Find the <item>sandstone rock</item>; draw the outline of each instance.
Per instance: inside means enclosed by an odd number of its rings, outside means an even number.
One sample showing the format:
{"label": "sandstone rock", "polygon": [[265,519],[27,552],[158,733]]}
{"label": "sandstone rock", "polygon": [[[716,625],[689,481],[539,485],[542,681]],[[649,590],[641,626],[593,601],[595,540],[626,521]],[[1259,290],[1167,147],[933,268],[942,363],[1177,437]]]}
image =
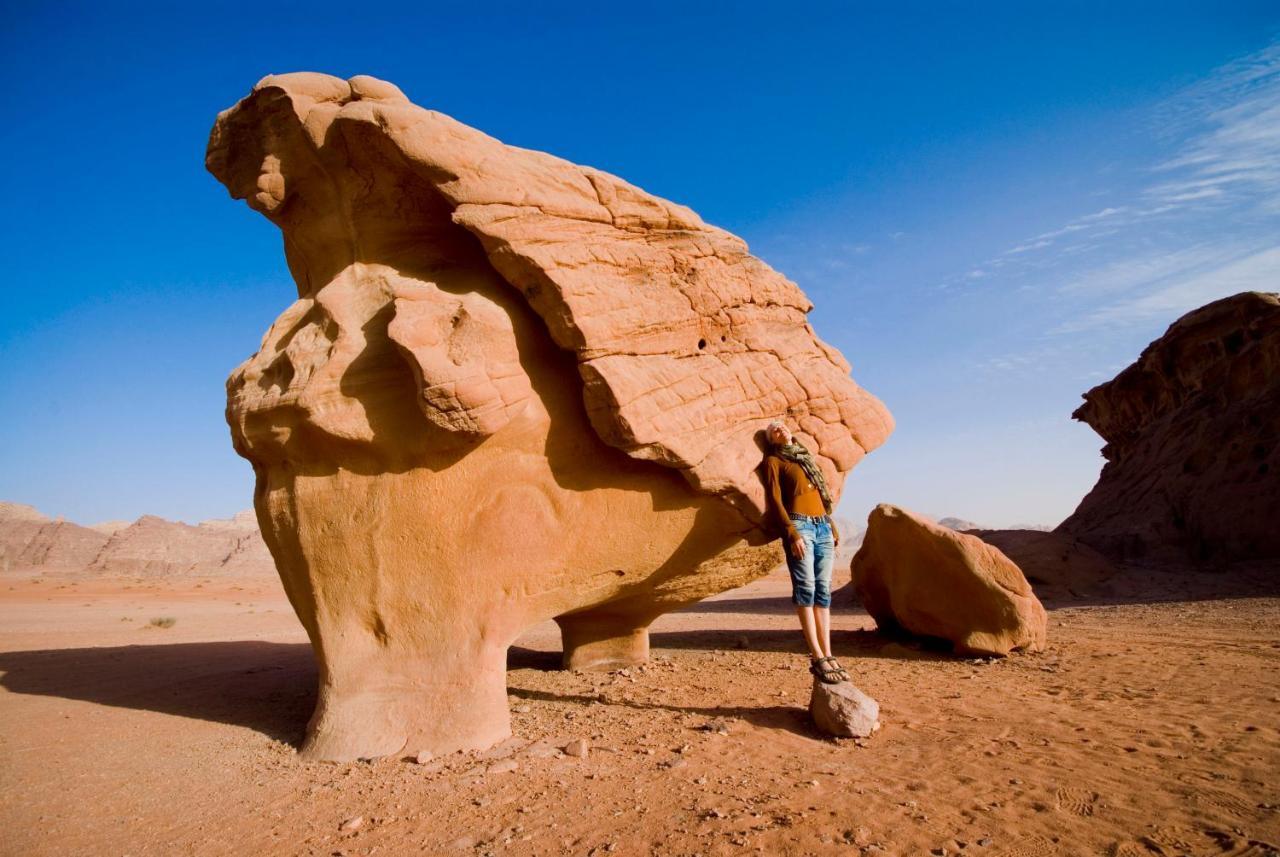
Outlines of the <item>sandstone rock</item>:
{"label": "sandstone rock", "polygon": [[1013,529],[1007,530],[977,530],[966,531],[996,547],[1016,564],[1030,583],[1047,587],[1056,594],[1078,595],[1087,594],[1104,594],[1109,591],[1108,581],[1116,574],[1117,568],[1106,557],[1083,542],[1067,534],[1040,530]]}
{"label": "sandstone rock", "polygon": [[1042,650],[1046,637],[1046,613],[1019,568],[998,549],[975,536],[956,532],[894,505],[880,504],[870,514],[866,537],[852,564],[853,587],[864,606],[884,632],[902,631],[951,641],[956,653],[972,655],[1005,655],[1013,649]]}
{"label": "sandstone rock", "polygon": [[517,736],[513,736],[496,744],[478,755],[477,758],[484,761],[493,761],[507,758],[525,748],[531,742]]}
{"label": "sandstone rock", "polygon": [[524,755],[531,758],[545,759],[550,758],[556,758],[564,754],[561,749],[544,740],[535,742],[524,751]]}
{"label": "sandstone rock", "polygon": [[131,522],[124,520],[111,520],[88,525],[88,528],[109,537],[119,531],[129,526]]}
{"label": "sandstone rock", "polygon": [[563,748],[565,754],[574,757],[583,758],[587,756],[589,752],[589,745],[586,739],[579,738],[571,741]]}
{"label": "sandstone rock", "polygon": [[817,728],[826,734],[841,737],[868,737],[879,728],[879,707],[877,702],[850,682],[827,684],[814,678],[810,702],[810,712]]}
{"label": "sandstone rock", "polygon": [[44,572],[64,573],[82,570],[96,559],[107,540],[106,536],[88,528],[60,519],[50,519],[31,506],[14,503],[0,503],[0,571],[28,571],[38,569]]}
{"label": "sandstone rock", "polygon": [[210,575],[230,576],[259,574],[271,569],[271,561],[254,519],[238,515],[237,519],[208,521],[195,526],[145,514],[132,524],[113,533],[88,567],[88,572],[108,575],[147,576]]}
{"label": "sandstone rock", "polygon": [[1106,442],[1102,453],[1107,460],[1097,484],[1057,531],[1077,537],[1107,555],[1133,562],[1280,557],[1280,294],[1247,292],[1210,303],[1178,319],[1116,378],[1087,392],[1073,417],[1089,424]]}
{"label": "sandstone rock", "polygon": [[274,573],[274,564],[262,538],[254,511],[241,512],[231,519],[205,521],[194,527],[148,515],[130,524],[113,521],[86,527],[62,520],[51,520],[28,506],[0,503],[0,569],[72,575],[132,576],[167,576],[193,575],[254,576]]}
{"label": "sandstone rock", "polygon": [[761,430],[773,417],[788,416],[839,492],[845,473],[892,430],[887,410],[852,381],[842,355],[819,340],[805,319],[811,305],[796,286],[749,254],[742,240],[605,172],[502,143],[439,113],[415,106],[384,81],[303,73],[270,76],[218,117],[210,136],[205,165],[231,192],[279,226],[299,297],[268,330],[261,347],[228,381],[228,415],[235,447],[256,469],[255,503],[283,581],[316,650],[323,679],[303,755],[334,759],[394,752],[406,743],[440,752],[489,746],[510,733],[504,681],[506,647],[529,625],[554,617],[562,629],[567,667],[608,668],[645,659],[648,623],[663,612],[761,576],[783,559],[762,529]]}
{"label": "sandstone rock", "polygon": [[31,505],[0,501],[0,521],[26,521],[36,523],[45,523],[52,520]]}
{"label": "sandstone rock", "polygon": [[302,755],[339,760],[395,752],[406,744],[439,753],[487,747],[510,734],[504,678],[507,646],[531,623],[558,619],[568,667],[609,668],[645,659],[650,621],[664,612],[763,575],[783,558],[761,529],[760,432],[774,416],[790,417],[838,492],[845,473],[892,430],[888,412],[851,380],[845,359],[814,336],[803,292],[747,252],[740,239],[607,173],[499,142],[444,115],[412,105],[389,82],[305,73],[271,75],[215,121],[205,165],[231,192],[280,227],[298,296],[228,383],[228,418],[237,452],[252,461],[257,477],[256,506],[284,585],[315,647],[322,685]]}

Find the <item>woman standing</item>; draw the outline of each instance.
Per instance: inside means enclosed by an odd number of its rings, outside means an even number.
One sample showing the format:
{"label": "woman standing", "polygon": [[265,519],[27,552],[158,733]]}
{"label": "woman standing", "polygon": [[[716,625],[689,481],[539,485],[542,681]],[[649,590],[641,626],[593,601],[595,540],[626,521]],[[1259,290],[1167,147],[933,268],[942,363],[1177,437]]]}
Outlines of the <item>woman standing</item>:
{"label": "woman standing", "polygon": [[830,609],[832,570],[839,534],[831,518],[832,502],[822,473],[806,447],[795,441],[786,423],[775,421],[766,428],[770,449],[765,461],[766,502],[771,513],[781,525],[796,610],[811,657],[810,671],[823,682],[836,683],[849,680],[848,674],[831,654],[830,635]]}

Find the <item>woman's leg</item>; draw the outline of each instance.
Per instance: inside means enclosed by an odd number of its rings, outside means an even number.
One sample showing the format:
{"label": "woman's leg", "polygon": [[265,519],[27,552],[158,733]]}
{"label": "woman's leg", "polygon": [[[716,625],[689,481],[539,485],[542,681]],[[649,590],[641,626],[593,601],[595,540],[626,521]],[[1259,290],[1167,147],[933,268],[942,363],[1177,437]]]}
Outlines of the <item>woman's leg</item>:
{"label": "woman's leg", "polygon": [[815,605],[813,609],[814,621],[816,628],[817,645],[820,650],[820,657],[832,657],[830,638],[830,607],[820,607]]}
{"label": "woman's leg", "polygon": [[824,656],[821,647],[819,634],[816,624],[815,608],[811,605],[802,605],[796,604],[796,611],[799,618],[804,637],[812,658],[819,658]]}
{"label": "woman's leg", "polygon": [[786,545],[786,556],[792,584],[793,600],[805,640],[813,658],[823,657],[814,614],[815,581],[814,576],[814,535],[813,526],[809,521],[797,520],[795,526],[804,544],[804,552],[802,556],[795,556],[790,545]]}
{"label": "woman's leg", "polygon": [[818,640],[822,657],[831,657],[830,624],[831,585],[834,562],[835,546],[830,524],[824,520],[815,526],[814,551],[814,611]]}

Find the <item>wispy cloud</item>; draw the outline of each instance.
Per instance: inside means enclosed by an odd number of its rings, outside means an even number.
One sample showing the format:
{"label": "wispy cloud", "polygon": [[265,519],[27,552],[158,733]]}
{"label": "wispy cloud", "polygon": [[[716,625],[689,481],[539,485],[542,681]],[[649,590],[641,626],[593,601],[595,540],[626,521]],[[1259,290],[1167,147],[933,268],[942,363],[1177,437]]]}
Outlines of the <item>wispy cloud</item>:
{"label": "wispy cloud", "polygon": [[1056,227],[1028,236],[948,280],[944,287],[971,291],[975,300],[1018,301],[1028,319],[1016,336],[991,337],[991,351],[975,355],[971,368],[1005,377],[1075,377],[1092,381],[1115,374],[1117,357],[1126,361],[1177,317],[1210,301],[1246,290],[1280,291],[1280,41],[1226,66],[1149,111],[1151,152],[1145,165],[1139,160],[1127,176],[1113,173],[1106,206],[1086,211]]}
{"label": "wispy cloud", "polygon": [[1071,296],[1110,298],[1150,284],[1160,284],[1174,277],[1183,277],[1221,267],[1232,260],[1247,256],[1256,251],[1255,247],[1242,245],[1236,242],[1209,242],[1179,249],[1159,249],[1144,254],[1130,255],[1069,275],[1058,289],[1059,293]]}
{"label": "wispy cloud", "polygon": [[1148,321],[1165,313],[1185,311],[1207,300],[1243,289],[1280,289],[1275,262],[1280,225],[1280,42],[1227,65],[1152,110],[1153,126],[1164,154],[1153,157],[1139,186],[1124,199],[1021,241],[947,283],[1020,288],[1033,281],[1040,293],[1056,297],[1055,308],[1068,319],[1051,327],[1052,335]]}
{"label": "wispy cloud", "polygon": [[1210,301],[1244,291],[1273,291],[1280,287],[1280,246],[1275,246],[1196,274],[1167,281],[1156,288],[1125,299],[1106,304],[1078,319],[1062,323],[1055,332],[1069,333],[1090,330],[1109,325],[1117,325],[1161,319],[1173,319]]}
{"label": "wispy cloud", "polygon": [[1177,103],[1185,105],[1180,112],[1175,108],[1169,113],[1181,115],[1181,121],[1172,123],[1175,130],[1180,127],[1191,132],[1178,153],[1154,167],[1156,172],[1168,174],[1168,178],[1148,189],[1147,196],[1155,201],[1178,205],[1209,201],[1256,205],[1273,212],[1280,212],[1280,43],[1274,43],[1264,50],[1224,67],[1206,81],[1184,92]]}

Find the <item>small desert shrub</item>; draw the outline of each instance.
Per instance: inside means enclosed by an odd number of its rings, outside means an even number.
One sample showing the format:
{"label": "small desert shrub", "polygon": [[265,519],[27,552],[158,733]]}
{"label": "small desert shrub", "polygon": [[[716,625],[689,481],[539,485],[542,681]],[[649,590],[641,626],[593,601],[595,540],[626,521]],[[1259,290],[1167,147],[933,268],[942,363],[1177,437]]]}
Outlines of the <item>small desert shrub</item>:
{"label": "small desert shrub", "polygon": [[150,620],[149,624],[152,626],[162,628],[168,628],[173,626],[176,622],[176,617],[155,617]]}

